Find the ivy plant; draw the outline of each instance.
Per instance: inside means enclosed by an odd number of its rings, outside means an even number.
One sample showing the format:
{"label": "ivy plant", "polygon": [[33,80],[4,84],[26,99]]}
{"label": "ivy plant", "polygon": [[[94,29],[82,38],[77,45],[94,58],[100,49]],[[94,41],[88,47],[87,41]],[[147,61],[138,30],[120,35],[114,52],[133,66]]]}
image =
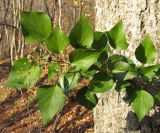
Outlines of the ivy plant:
{"label": "ivy plant", "polygon": [[[139,122],[144,118],[156,103],[160,102],[160,92],[154,96],[141,84],[145,83],[148,85],[152,83],[153,79],[159,79],[160,65],[153,65],[157,53],[154,45],[149,35],[146,35],[135,51],[135,57],[142,65],[137,65],[129,58],[125,56],[116,54],[112,54],[111,50],[127,50],[129,45],[125,37],[122,20],[119,21],[111,30],[104,32],[94,31],[89,21],[85,15],[81,15],[80,19],[71,30],[70,34],[66,35],[59,27],[60,26],[53,27],[50,19],[46,14],[39,12],[29,12],[21,11],[20,20],[21,27],[24,38],[31,44],[37,43],[37,45],[42,44],[52,53],[58,55],[62,55],[68,46],[71,46],[75,49],[69,54],[69,59],[64,62],[69,67],[65,72],[61,71],[61,64],[58,57],[54,61],[50,60],[48,67],[48,84],[39,87],[37,93],[37,103],[42,114],[43,125],[46,125],[64,105],[67,98],[72,91],[75,91],[77,94],[76,98],[79,103],[91,109],[95,107],[98,101],[97,93],[103,93],[112,89],[116,89],[116,91],[125,90],[127,99],[135,112]],[[33,87],[41,76],[42,70],[37,60],[34,57],[30,62],[31,55],[27,56],[15,61],[8,77],[4,84],[9,87],[21,89],[27,89]],[[76,91],[76,87],[82,78],[90,81],[89,85]],[[54,79],[58,75],[55,82],[49,82]]]}

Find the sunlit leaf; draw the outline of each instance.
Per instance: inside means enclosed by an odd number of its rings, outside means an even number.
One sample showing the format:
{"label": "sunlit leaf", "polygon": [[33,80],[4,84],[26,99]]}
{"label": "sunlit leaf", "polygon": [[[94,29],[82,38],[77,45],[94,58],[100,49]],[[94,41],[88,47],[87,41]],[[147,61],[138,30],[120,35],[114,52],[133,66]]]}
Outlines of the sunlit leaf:
{"label": "sunlit leaf", "polygon": [[32,87],[38,80],[41,74],[41,70],[39,66],[33,63],[34,64],[31,64],[29,63],[27,58],[25,56],[24,58],[14,61],[14,64],[11,70],[8,78],[5,82],[4,85],[9,86],[7,87],[18,88],[23,88]]}
{"label": "sunlit leaf", "polygon": [[157,53],[154,45],[149,35],[147,35],[137,48],[135,52],[136,59],[142,63],[153,63],[153,61],[154,61],[156,57],[156,53]]}
{"label": "sunlit leaf", "polygon": [[42,117],[43,125],[45,125],[49,122],[50,122],[57,112],[58,111],[59,111],[64,104],[65,99],[66,97],[63,92],[62,89],[57,86],[43,86],[39,88],[37,94],[37,100],[38,106],[42,114]]}
{"label": "sunlit leaf", "polygon": [[93,63],[94,65],[94,62],[96,62],[101,52],[99,51],[92,50],[82,49],[77,49],[75,50],[70,54],[69,59],[71,63],[72,66],[76,66],[77,69],[87,70]]}
{"label": "sunlit leaf", "polygon": [[106,32],[108,36],[109,42],[112,47],[119,50],[123,50],[127,49],[129,44],[127,42],[125,36],[125,32],[124,32],[122,20],[118,22],[110,31]]}
{"label": "sunlit leaf", "polygon": [[53,52],[58,53],[63,52],[65,49],[69,44],[69,38],[60,30],[59,26],[56,26],[55,28],[49,37],[49,38],[46,39],[45,42],[48,49]]}
{"label": "sunlit leaf", "polygon": [[81,15],[80,19],[77,23],[73,28],[71,31],[70,36],[69,35],[71,45],[75,48],[84,47],[90,48],[94,38],[94,33],[90,23],[88,19],[83,15]]}
{"label": "sunlit leaf", "polygon": [[52,31],[52,24],[50,18],[46,14],[39,12],[26,12],[22,11],[20,15],[20,22],[22,30],[23,35],[28,42],[30,43],[35,42],[40,43],[38,42],[43,42],[43,40],[49,37]]}
{"label": "sunlit leaf", "polygon": [[138,90],[137,92],[136,90],[132,96],[131,101],[131,105],[135,112],[137,116],[139,122],[141,122],[141,121],[144,117],[150,110],[153,106],[154,104],[154,100],[153,96],[149,93],[143,90]]}

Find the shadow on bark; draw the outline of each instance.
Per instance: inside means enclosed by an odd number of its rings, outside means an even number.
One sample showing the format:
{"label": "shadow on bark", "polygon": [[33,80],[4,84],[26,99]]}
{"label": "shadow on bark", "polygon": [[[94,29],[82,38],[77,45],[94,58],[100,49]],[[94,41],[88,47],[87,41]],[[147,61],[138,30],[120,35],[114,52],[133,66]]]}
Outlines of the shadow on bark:
{"label": "shadow on bark", "polygon": [[127,116],[126,120],[127,122],[126,127],[124,131],[127,132],[139,133],[137,132],[140,131],[142,133],[160,133],[160,116],[159,112],[155,112],[154,115],[150,116],[145,116],[141,123],[138,123],[138,119],[137,121],[135,113],[130,111]]}

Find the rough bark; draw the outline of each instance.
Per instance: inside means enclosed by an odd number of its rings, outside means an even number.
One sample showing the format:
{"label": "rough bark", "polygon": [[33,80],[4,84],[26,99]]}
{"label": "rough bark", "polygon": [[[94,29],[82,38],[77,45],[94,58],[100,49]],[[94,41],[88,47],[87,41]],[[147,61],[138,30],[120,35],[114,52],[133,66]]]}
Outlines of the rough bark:
{"label": "rough bark", "polygon": [[[150,35],[153,41],[159,52],[160,50],[160,0],[96,0],[96,5],[95,10],[96,14],[95,21],[95,26],[96,30],[104,31],[108,30],[112,27],[122,18],[126,33],[127,40],[130,44],[128,52],[121,51],[123,52],[118,52],[127,56],[135,60],[134,52],[141,39],[147,34],[151,34]],[[95,133],[124,133],[131,132],[135,133],[140,132],[149,133],[156,132],[154,133],[160,132],[159,128],[160,124],[159,119],[160,119],[159,114],[156,113],[156,110],[152,110],[149,115],[153,117],[147,117],[143,120],[141,125],[139,125],[136,118],[134,113],[132,111],[131,107],[127,106],[129,105],[123,101],[124,92],[119,95],[116,91],[112,90],[100,95],[99,103],[94,110],[95,129]],[[156,63],[160,63],[160,53],[158,52]]]}

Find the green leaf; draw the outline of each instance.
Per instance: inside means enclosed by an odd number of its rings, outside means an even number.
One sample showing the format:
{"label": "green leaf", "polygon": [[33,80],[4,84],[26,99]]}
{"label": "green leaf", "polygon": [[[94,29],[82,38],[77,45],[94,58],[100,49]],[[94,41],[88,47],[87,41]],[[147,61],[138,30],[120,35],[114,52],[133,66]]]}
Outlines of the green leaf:
{"label": "green leaf", "polygon": [[48,79],[51,80],[53,79],[56,73],[57,69],[61,68],[60,67],[60,65],[58,64],[53,63],[49,65],[48,72]]}
{"label": "green leaf", "polygon": [[83,15],[81,15],[80,19],[76,25],[75,25],[71,31],[70,36],[69,35],[71,45],[75,48],[85,47],[90,48],[94,38],[94,33],[90,23],[88,19]]}
{"label": "green leaf", "polygon": [[76,97],[79,103],[84,106],[88,108],[88,109],[92,109],[93,108],[97,105],[98,101],[98,99],[96,95],[95,94],[91,94],[87,93],[88,89],[89,88],[85,87],[81,89],[78,91],[78,92]]}
{"label": "green leaf", "polygon": [[45,125],[49,122],[50,122],[57,112],[64,104],[66,96],[64,94],[62,90],[62,89],[57,86],[43,86],[39,88],[37,94],[37,102],[40,110],[42,114],[42,117],[43,125]]}
{"label": "green leaf", "polygon": [[137,76],[137,69],[135,65],[134,64],[130,64],[122,61],[117,62],[115,63],[113,68],[112,71],[113,74],[116,79],[122,81],[123,80],[127,80],[132,79]]}
{"label": "green leaf", "polygon": [[101,93],[109,90],[112,89],[112,88],[114,84],[114,82],[112,78],[109,74],[103,72],[99,72],[95,74],[88,89],[88,93],[92,94]]}
{"label": "green leaf", "polygon": [[11,70],[8,78],[5,82],[4,85],[9,87],[16,88],[23,88],[32,87],[38,80],[42,72],[40,68],[40,67],[35,64],[30,64],[29,65],[28,60],[25,56],[24,58],[14,61],[14,64]]}
{"label": "green leaf", "polygon": [[22,30],[23,35],[28,42],[30,43],[35,42],[39,43],[43,41],[45,39],[49,37],[52,31],[52,24],[50,19],[46,14],[39,12],[27,12],[21,11],[20,16],[20,22]]}
{"label": "green leaf", "polygon": [[67,94],[68,95],[70,91],[72,91],[75,87],[76,89],[76,87],[78,83],[80,78],[80,74],[79,73],[67,72],[69,73],[62,74],[59,79],[59,81],[60,87],[64,89],[65,94]]}
{"label": "green leaf", "polygon": [[63,52],[65,49],[69,44],[69,38],[60,30],[59,26],[56,26],[55,28],[49,37],[49,38],[46,39],[45,42],[48,49],[53,52],[58,53]]}
{"label": "green leaf", "polygon": [[158,92],[154,97],[154,99],[156,103],[160,103],[160,92]]}
{"label": "green leaf", "polygon": [[128,63],[120,61],[120,62],[115,63],[114,68],[112,71],[114,73],[119,73],[128,71],[130,68],[131,67]]}
{"label": "green leaf", "polygon": [[146,77],[150,80],[155,76],[157,71],[160,69],[160,65],[151,65],[153,66],[143,67],[140,68],[142,75]]}
{"label": "green leaf", "polygon": [[110,45],[114,48],[119,50],[123,50],[127,49],[129,44],[127,42],[125,36],[125,32],[123,30],[123,25],[122,20],[120,21],[109,31],[107,33]]}
{"label": "green leaf", "polygon": [[[80,71],[81,77],[84,78],[88,79],[92,79],[94,74],[95,74],[95,70],[91,70],[93,71]],[[89,69],[90,69],[90,68],[89,67]]]}
{"label": "green leaf", "polygon": [[109,44],[108,43],[108,39],[106,34],[102,32],[97,31],[95,32],[94,33],[94,40],[92,44],[92,48],[95,49],[104,49],[104,47],[107,52],[111,51],[110,50]]}
{"label": "green leaf", "polygon": [[148,34],[137,48],[135,52],[136,59],[142,63],[153,63],[153,61],[154,61],[156,57],[156,53],[157,53],[154,45],[149,35]]}
{"label": "green leaf", "polygon": [[131,105],[135,112],[137,116],[139,122],[141,122],[141,121],[144,117],[150,110],[153,106],[154,104],[154,99],[152,95],[147,92],[143,90],[138,90],[137,92],[136,90],[132,96],[131,101]]}
{"label": "green leaf", "polygon": [[97,61],[97,59],[99,56],[101,52],[99,51],[94,50],[82,49],[78,49],[74,50],[69,56],[69,59],[71,63],[72,66],[76,66],[77,69],[87,70],[93,63]]}
{"label": "green leaf", "polygon": [[113,55],[109,57],[108,62],[108,66],[110,70],[111,68],[111,71],[114,67],[115,63],[119,62],[122,61],[120,62],[125,62],[131,65],[134,65],[134,62],[130,59],[124,56],[120,55]]}

